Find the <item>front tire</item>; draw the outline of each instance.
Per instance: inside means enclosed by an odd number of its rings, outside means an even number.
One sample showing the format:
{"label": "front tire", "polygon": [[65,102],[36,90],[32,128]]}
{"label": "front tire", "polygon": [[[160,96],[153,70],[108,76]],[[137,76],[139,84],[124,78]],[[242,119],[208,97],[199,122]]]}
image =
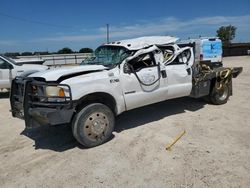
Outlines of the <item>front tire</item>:
{"label": "front tire", "polygon": [[103,104],[99,103],[94,103],[86,106],[79,112],[76,115],[72,123],[72,128],[73,134],[77,141],[84,146],[89,148],[90,147],[94,147],[102,144],[106,142],[111,136],[114,129],[115,119],[114,114],[110,108]]}

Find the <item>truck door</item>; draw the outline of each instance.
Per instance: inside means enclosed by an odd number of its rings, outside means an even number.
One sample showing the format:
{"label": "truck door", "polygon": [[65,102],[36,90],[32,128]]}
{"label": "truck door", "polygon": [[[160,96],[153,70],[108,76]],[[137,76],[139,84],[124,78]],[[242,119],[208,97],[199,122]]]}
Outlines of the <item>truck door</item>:
{"label": "truck door", "polygon": [[171,61],[165,63],[167,76],[168,80],[167,86],[168,88],[168,94],[167,98],[169,99],[174,98],[191,95],[190,94],[192,89],[192,71],[191,66],[193,65],[194,61],[194,57],[192,49],[193,48],[187,47],[179,49],[179,50],[174,52],[174,56]]}
{"label": "truck door", "polygon": [[11,69],[12,65],[8,63],[8,62],[0,58],[0,88],[10,88],[12,77],[12,73]]}
{"label": "truck door", "polygon": [[[167,93],[165,76],[164,79],[161,75],[162,67],[160,66],[162,62],[163,58],[162,53],[158,52],[148,52],[150,53],[145,53],[138,56],[125,63],[122,69],[121,74],[121,81],[127,110],[150,104],[161,101],[166,99]],[[162,56],[162,59],[159,57]]]}

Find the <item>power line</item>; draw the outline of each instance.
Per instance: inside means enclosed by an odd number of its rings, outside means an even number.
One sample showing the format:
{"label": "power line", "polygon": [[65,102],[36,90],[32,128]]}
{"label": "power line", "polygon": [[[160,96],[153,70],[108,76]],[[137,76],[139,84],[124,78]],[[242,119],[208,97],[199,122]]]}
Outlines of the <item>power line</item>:
{"label": "power line", "polygon": [[35,20],[32,20],[24,18],[14,16],[3,13],[0,12],[0,16],[6,17],[17,20],[30,23],[42,25],[53,27],[60,28],[72,28],[71,26],[67,26],[63,25],[52,24],[48,23]]}

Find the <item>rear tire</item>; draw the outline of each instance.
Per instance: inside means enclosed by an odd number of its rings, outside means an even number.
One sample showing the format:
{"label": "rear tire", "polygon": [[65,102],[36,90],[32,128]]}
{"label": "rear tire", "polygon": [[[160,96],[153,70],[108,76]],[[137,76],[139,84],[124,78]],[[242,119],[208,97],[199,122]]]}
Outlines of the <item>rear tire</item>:
{"label": "rear tire", "polygon": [[72,128],[73,134],[77,141],[84,146],[89,148],[90,147],[94,147],[102,144],[106,142],[111,136],[114,129],[115,119],[114,114],[110,108],[103,104],[99,103],[94,103],[86,106],[79,112],[77,113],[72,122]]}
{"label": "rear tire", "polygon": [[227,103],[230,93],[229,87],[228,84],[223,84],[221,88],[219,89],[218,89],[214,86],[211,93],[210,92],[209,98],[212,104],[219,105]]}

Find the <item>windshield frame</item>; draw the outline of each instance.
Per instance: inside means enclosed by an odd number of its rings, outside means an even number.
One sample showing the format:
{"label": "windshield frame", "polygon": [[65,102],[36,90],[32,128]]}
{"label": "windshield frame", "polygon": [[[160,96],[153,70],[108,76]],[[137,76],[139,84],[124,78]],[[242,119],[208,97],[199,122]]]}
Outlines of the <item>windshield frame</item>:
{"label": "windshield frame", "polygon": [[[106,45],[101,45],[103,46],[99,46],[95,51],[93,55],[94,59],[92,61],[86,62],[83,61],[81,64],[82,65],[102,65],[106,67],[113,68],[120,64],[134,52],[122,46]],[[102,48],[110,48],[112,50],[113,47],[113,50],[117,50],[116,54],[112,54],[114,55],[118,55],[117,59],[119,60],[116,62],[110,63],[106,63],[105,64],[106,60],[100,61],[98,61],[99,57],[101,60],[101,56],[99,56],[98,51]],[[123,58],[122,57],[123,53],[124,54],[127,53],[129,54]],[[119,54],[122,49],[124,51],[122,52]],[[106,57],[109,58],[111,57]],[[108,55],[110,55],[109,53]]]}

